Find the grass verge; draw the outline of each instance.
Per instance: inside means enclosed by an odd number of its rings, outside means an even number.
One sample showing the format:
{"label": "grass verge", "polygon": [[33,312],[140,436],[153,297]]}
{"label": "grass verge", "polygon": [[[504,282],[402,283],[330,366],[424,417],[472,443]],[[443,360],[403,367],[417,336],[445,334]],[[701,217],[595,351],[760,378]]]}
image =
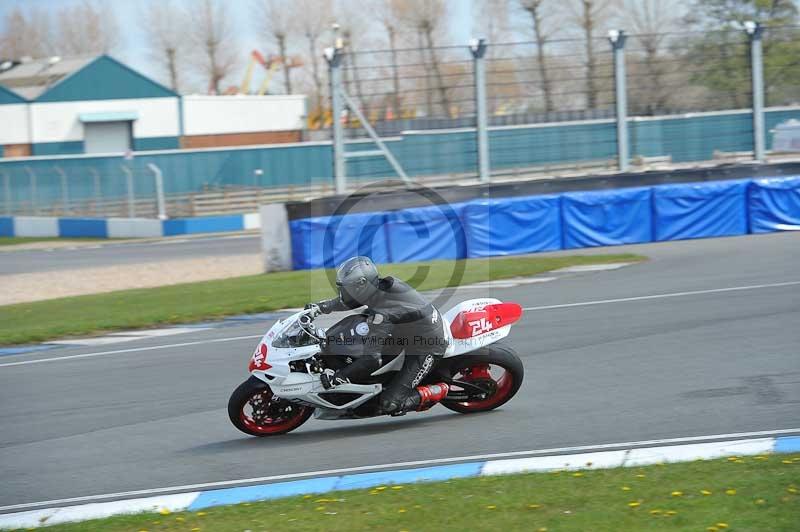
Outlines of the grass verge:
{"label": "grass verge", "polygon": [[770,455],[632,468],[471,478],[438,483],[391,486],[212,508],[196,513],[185,512],[124,516],[48,528],[51,532],[192,531],[263,531],[442,530],[614,531],[625,530],[690,530],[714,532],[741,531],[796,531],[800,514],[800,454],[790,455]]}
{"label": "grass verge", "polygon": [[[302,306],[308,302],[332,296],[333,292],[325,270],[308,270],[239,277],[235,278],[55,299],[0,307],[0,345],[28,343],[73,335],[87,335],[105,331],[148,327],[156,325],[185,323],[228,316]],[[420,289],[431,289],[483,281],[533,275],[567,266],[616,262],[629,262],[643,260],[641,256],[629,254],[552,257],[518,257],[457,261],[465,266],[461,282],[451,278],[454,261],[382,265],[381,271],[408,280]]]}
{"label": "grass verge", "polygon": [[80,238],[71,239],[67,239],[59,237],[0,237],[0,246],[10,246],[33,243],[44,242],[57,242],[61,243],[68,242],[87,242],[117,240],[115,239]]}

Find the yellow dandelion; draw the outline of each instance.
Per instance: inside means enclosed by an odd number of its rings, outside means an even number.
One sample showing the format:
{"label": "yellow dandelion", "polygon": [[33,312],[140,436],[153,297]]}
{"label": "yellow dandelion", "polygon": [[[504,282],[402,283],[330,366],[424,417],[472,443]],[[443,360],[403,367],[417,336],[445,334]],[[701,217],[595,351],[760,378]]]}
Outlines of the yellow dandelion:
{"label": "yellow dandelion", "polygon": [[539,527],[541,528],[537,529],[537,532],[547,532],[548,529],[545,527]]}
{"label": "yellow dandelion", "polygon": [[414,505],[415,510],[416,509],[420,509],[421,507],[421,505]]}
{"label": "yellow dandelion", "polygon": [[766,500],[762,498],[761,498],[754,500],[754,503],[758,505],[762,505],[766,503]]}
{"label": "yellow dandelion", "polygon": [[312,495],[305,495],[304,494],[303,499],[311,499],[312,497]]}
{"label": "yellow dandelion", "polygon": [[679,497],[683,496],[683,492],[681,491],[676,490],[671,492],[671,496],[675,497]]}
{"label": "yellow dandelion", "polygon": [[585,475],[581,472],[576,472],[571,475],[574,477],[582,477]]}
{"label": "yellow dandelion", "polygon": [[732,462],[737,460],[740,458],[736,456],[731,456],[733,457],[728,457],[727,460]]}
{"label": "yellow dandelion", "polygon": [[375,490],[371,490],[369,493],[369,495],[376,495],[380,493],[381,492],[379,492]]}
{"label": "yellow dandelion", "polygon": [[662,512],[662,510],[658,509],[653,509],[648,512],[652,515],[660,515]]}
{"label": "yellow dandelion", "polygon": [[140,532],[147,532],[149,531],[145,529],[141,529],[141,530],[138,531]]}
{"label": "yellow dandelion", "polygon": [[639,478],[646,478],[646,475],[644,474],[637,474],[636,477]]}
{"label": "yellow dandelion", "polygon": [[730,488],[724,491],[728,495],[736,495],[737,491],[736,489]]}
{"label": "yellow dandelion", "polygon": [[674,510],[667,510],[665,513],[666,515],[671,516],[676,515],[678,512]]}
{"label": "yellow dandelion", "polygon": [[400,509],[398,509],[398,513],[406,513],[407,510],[402,508]]}
{"label": "yellow dandelion", "polygon": [[791,460],[782,460],[782,463],[785,464],[793,464],[793,461]]}
{"label": "yellow dandelion", "polygon": [[622,491],[631,491],[631,488],[628,486],[622,486]]}
{"label": "yellow dandelion", "polygon": [[191,529],[191,532],[199,532],[201,529],[199,527],[195,527]]}
{"label": "yellow dandelion", "polygon": [[528,508],[533,509],[537,509],[541,508],[541,505],[539,504],[530,504],[529,503]]}
{"label": "yellow dandelion", "polygon": [[317,511],[324,511],[326,507],[324,506],[320,506],[314,509]]}
{"label": "yellow dandelion", "polygon": [[183,517],[178,516],[177,518],[176,516],[176,521],[181,522],[182,522],[186,519]]}
{"label": "yellow dandelion", "polygon": [[798,493],[798,489],[794,487],[788,487],[787,490],[790,493],[794,494]]}
{"label": "yellow dandelion", "polygon": [[403,489],[403,486],[399,485],[397,486],[393,486],[392,489],[395,490],[399,490]]}
{"label": "yellow dandelion", "polygon": [[170,515],[171,513],[171,511],[170,510],[166,508],[162,508],[158,513],[162,515]]}
{"label": "yellow dandelion", "polygon": [[641,503],[637,501],[631,501],[633,502],[629,502],[628,505],[631,508],[635,508],[639,507]]}
{"label": "yellow dandelion", "polygon": [[326,498],[322,498],[315,500],[315,503],[324,503],[331,502]]}
{"label": "yellow dandelion", "polygon": [[768,460],[768,456],[762,455],[758,455],[754,457],[755,460],[762,461]]}
{"label": "yellow dandelion", "polygon": [[374,489],[378,491],[383,491],[387,489],[387,487],[385,486],[379,486]]}
{"label": "yellow dandelion", "polygon": [[713,526],[707,527],[707,532],[718,532],[718,528]]}
{"label": "yellow dandelion", "polygon": [[709,496],[712,495],[712,492],[708,490],[704,489],[700,491],[701,494],[705,496]]}
{"label": "yellow dandelion", "polygon": [[723,529],[728,528],[729,526],[727,523],[723,522],[719,522],[715,524],[718,528]]}
{"label": "yellow dandelion", "polygon": [[796,457],[791,460],[794,462],[800,462],[800,457]]}
{"label": "yellow dandelion", "polygon": [[490,510],[492,510],[496,509],[496,505],[487,505],[486,508]]}

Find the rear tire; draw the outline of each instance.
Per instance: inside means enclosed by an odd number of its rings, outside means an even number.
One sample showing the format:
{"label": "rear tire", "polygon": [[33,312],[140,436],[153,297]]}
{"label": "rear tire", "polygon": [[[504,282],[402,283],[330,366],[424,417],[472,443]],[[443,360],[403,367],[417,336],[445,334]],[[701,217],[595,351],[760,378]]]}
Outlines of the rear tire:
{"label": "rear tire", "polygon": [[[441,404],[448,409],[461,413],[472,413],[483,412],[495,409],[512,399],[522,385],[524,374],[524,368],[521,360],[515,351],[507,345],[500,343],[482,348],[471,354],[453,358],[450,367],[450,373],[453,378],[460,374],[463,378],[466,370],[468,381],[470,371],[476,374],[480,372],[481,378],[476,380],[486,380],[487,376],[495,380],[493,393],[484,399],[465,402],[458,402],[446,399],[442,400]],[[496,378],[488,373],[489,368],[502,368],[503,374]]]}
{"label": "rear tire", "polygon": [[268,385],[256,377],[252,376],[236,388],[229,399],[228,408],[229,419],[237,429],[247,434],[260,437],[271,436],[288,433],[301,425],[313,415],[314,408],[295,404],[274,397]]}

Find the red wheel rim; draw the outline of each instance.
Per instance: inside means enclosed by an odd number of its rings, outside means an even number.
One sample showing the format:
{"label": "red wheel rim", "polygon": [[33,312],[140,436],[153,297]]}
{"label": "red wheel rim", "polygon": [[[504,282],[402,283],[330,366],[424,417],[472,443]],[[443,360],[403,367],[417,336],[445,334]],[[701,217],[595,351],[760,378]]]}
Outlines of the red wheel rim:
{"label": "red wheel rim", "polygon": [[457,403],[462,406],[471,409],[481,409],[493,407],[505,401],[510,394],[514,384],[514,377],[511,371],[499,365],[495,365],[481,364],[462,369],[455,375],[454,380],[460,380],[477,384],[484,382],[490,381],[494,383],[495,390],[484,399]]}
{"label": "red wheel rim", "polygon": [[290,430],[302,424],[308,408],[283,401],[277,402],[273,401],[273,396],[270,390],[262,390],[254,393],[243,405],[240,411],[240,418],[243,424],[251,431],[261,434],[271,434]]}

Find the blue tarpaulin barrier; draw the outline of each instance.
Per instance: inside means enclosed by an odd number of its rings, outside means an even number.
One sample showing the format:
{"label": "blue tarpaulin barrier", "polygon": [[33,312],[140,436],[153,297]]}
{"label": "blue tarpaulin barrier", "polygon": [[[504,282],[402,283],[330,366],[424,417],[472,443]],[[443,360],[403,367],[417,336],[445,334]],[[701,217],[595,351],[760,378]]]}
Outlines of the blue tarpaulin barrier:
{"label": "blue tarpaulin barrier", "polygon": [[768,179],[719,181],[499,199],[477,199],[464,203],[415,208],[383,213],[356,214],[339,217],[341,224],[336,229],[335,216],[291,221],[293,260],[295,269],[332,267],[354,254],[369,255],[377,262],[423,261],[512,255],[551,250],[629,244],[665,240],[726,236],[787,230],[800,230],[800,176]]}
{"label": "blue tarpaulin barrier", "polygon": [[560,195],[544,195],[518,198],[479,200],[468,203],[462,213],[466,236],[467,248],[467,257],[472,258],[521,254],[562,249],[562,238],[560,206]]}
{"label": "blue tarpaulin barrier", "polygon": [[790,230],[800,230],[800,177],[755,179],[751,182],[748,199],[749,205],[750,229],[752,233],[760,233]]}
{"label": "blue tarpaulin barrier", "polygon": [[740,235],[747,233],[747,208],[746,203],[748,180],[738,180],[666,185],[653,187],[653,202],[655,239],[660,241],[712,237]]}
{"label": "blue tarpaulin barrier", "polygon": [[424,261],[442,259],[461,259],[466,257],[466,238],[460,215],[466,204],[458,203],[406,209],[387,213],[386,228],[390,256],[392,262]]}
{"label": "blue tarpaulin barrier", "polygon": [[332,268],[352,256],[363,255],[371,257],[376,263],[386,263],[391,262],[389,255],[385,230],[386,213],[356,213],[343,216],[330,216],[310,218],[290,221],[290,227],[292,238],[292,260],[294,269]]}
{"label": "blue tarpaulin barrier", "polygon": [[564,248],[576,248],[651,242],[652,240],[651,188],[631,188],[612,190],[566,193],[562,195],[562,208],[563,242]]}

